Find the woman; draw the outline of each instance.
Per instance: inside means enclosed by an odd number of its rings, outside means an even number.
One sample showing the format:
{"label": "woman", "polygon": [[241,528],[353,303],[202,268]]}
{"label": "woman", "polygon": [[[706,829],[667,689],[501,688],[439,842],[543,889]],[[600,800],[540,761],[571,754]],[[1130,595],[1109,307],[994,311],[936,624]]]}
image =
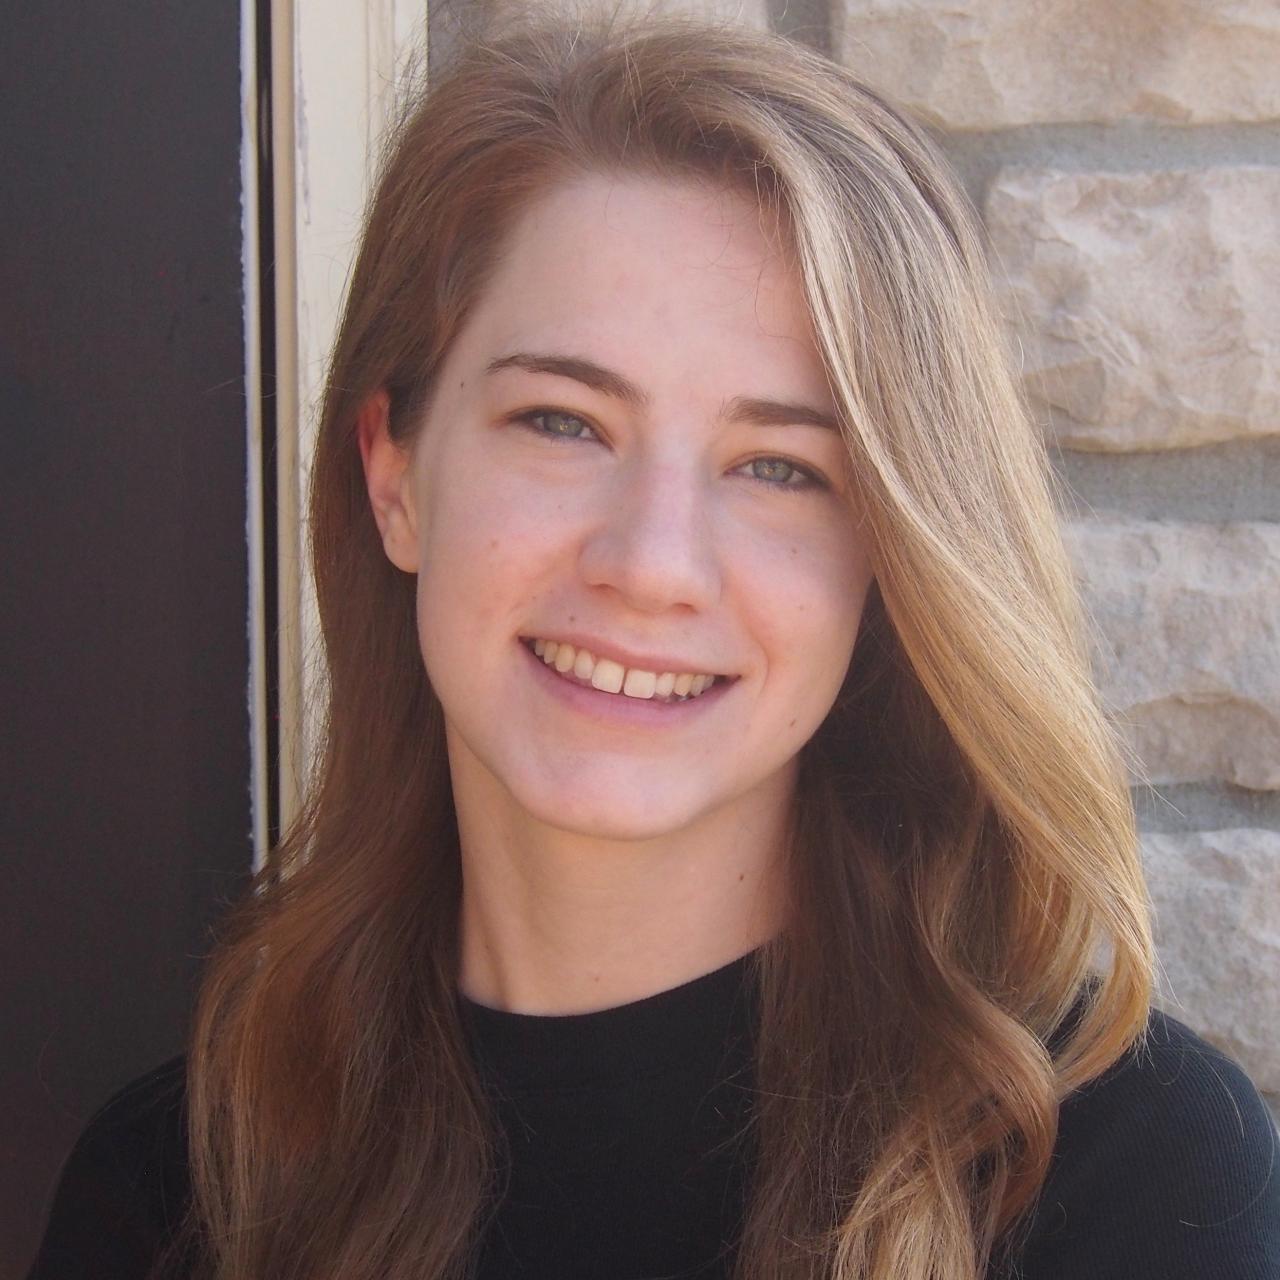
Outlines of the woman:
{"label": "woman", "polygon": [[230,926],[204,980],[189,1056],[134,1084],[95,1118],[68,1166],[36,1273],[236,1277],[830,1277],[834,1280],[969,1280],[980,1276],[1246,1278],[1280,1274],[1280,1199],[1270,1119],[1240,1070],[1148,1003],[1153,956],[1123,760],[1093,690],[1045,457],[1000,349],[978,237],[954,183],[920,131],[837,65],[780,39],[666,18],[619,23],[542,19],[511,26],[465,50],[399,131],[372,204],[328,381],[312,483],[310,536],[331,683],[322,759],[306,808]]}

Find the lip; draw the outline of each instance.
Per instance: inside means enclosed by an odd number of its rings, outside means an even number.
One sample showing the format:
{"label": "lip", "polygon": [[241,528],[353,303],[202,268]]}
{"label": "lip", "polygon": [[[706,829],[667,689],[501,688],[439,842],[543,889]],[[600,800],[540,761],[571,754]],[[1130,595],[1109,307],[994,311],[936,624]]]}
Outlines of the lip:
{"label": "lip", "polygon": [[703,714],[720,701],[736,680],[718,682],[701,695],[683,702],[666,702],[628,697],[621,694],[610,694],[562,676],[535,654],[527,643],[517,640],[517,646],[534,669],[533,674],[549,692],[567,706],[603,724],[634,727],[673,727],[687,722],[690,717]]}
{"label": "lip", "polygon": [[627,669],[639,669],[660,675],[666,672],[695,674],[704,673],[725,677],[727,683],[735,680],[737,676],[728,672],[721,672],[712,667],[686,663],[680,659],[623,649],[580,633],[542,636],[531,634],[519,638],[530,643],[535,639],[554,640],[558,643],[569,643],[577,650],[585,649],[597,658],[606,658],[618,663]]}

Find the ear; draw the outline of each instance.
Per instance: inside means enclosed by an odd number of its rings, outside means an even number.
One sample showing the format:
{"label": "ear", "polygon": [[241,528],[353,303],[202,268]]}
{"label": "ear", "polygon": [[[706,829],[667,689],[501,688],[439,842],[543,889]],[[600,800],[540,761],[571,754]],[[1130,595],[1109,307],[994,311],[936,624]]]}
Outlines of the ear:
{"label": "ear", "polygon": [[412,486],[411,453],[392,440],[389,433],[390,395],[381,388],[367,399],[358,413],[357,432],[371,506],[388,559],[404,572],[417,573],[419,556],[417,519]]}

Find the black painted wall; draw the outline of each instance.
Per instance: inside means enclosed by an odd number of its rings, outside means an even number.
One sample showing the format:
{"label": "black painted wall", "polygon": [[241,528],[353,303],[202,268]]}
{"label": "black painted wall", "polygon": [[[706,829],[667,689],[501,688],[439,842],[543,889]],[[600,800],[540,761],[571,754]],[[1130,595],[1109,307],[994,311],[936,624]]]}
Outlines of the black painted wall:
{"label": "black painted wall", "polygon": [[181,1048],[200,956],[221,900],[239,890],[250,862],[246,505],[239,157],[239,5],[120,0],[34,5],[0,4],[0,434],[0,664],[5,692],[0,744],[0,1280],[22,1276],[34,1250],[59,1166],[88,1115],[121,1084]]}

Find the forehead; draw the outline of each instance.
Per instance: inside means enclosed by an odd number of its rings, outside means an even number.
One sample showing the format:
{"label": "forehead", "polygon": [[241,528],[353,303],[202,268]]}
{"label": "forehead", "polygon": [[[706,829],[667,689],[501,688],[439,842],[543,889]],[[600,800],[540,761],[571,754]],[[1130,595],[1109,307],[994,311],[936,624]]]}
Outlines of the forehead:
{"label": "forehead", "polygon": [[478,358],[508,346],[562,339],[580,348],[592,341],[597,357],[620,359],[639,350],[657,361],[684,353],[687,362],[796,364],[790,375],[810,380],[819,369],[809,313],[787,243],[771,214],[743,193],[694,180],[639,176],[589,175],[562,182],[539,196],[515,221],[469,326]]}
{"label": "forehead", "polygon": [[589,174],[557,182],[532,201],[517,220],[508,241],[508,258],[523,260],[532,254],[563,248],[581,253],[584,232],[601,256],[655,253],[681,267],[715,265],[727,271],[758,269],[763,259],[779,256],[781,246],[769,213],[739,191],[692,178]]}

